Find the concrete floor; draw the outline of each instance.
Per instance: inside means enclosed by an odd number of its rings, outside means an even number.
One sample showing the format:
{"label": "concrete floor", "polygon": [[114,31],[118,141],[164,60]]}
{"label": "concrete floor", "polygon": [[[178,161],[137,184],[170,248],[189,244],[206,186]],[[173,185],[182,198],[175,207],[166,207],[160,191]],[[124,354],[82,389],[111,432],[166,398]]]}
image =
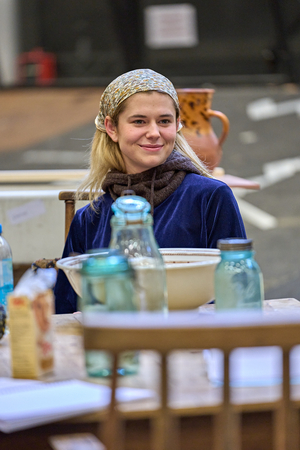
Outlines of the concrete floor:
{"label": "concrete floor", "polygon": [[[216,88],[212,108],[226,113],[231,125],[229,136],[223,146],[223,156],[221,165],[227,173],[247,178],[258,179],[262,187],[260,191],[235,191],[245,223],[248,236],[253,238],[256,256],[264,275],[266,298],[292,297],[300,299],[300,135],[299,127],[300,107],[300,91],[296,85],[235,86],[208,86]],[[0,91],[0,170],[31,169],[56,169],[85,168],[87,163],[88,147],[94,132],[94,117],[96,116],[102,88],[60,89],[19,89],[8,91]],[[220,132],[220,124],[217,119],[213,119],[213,126],[217,134]]]}

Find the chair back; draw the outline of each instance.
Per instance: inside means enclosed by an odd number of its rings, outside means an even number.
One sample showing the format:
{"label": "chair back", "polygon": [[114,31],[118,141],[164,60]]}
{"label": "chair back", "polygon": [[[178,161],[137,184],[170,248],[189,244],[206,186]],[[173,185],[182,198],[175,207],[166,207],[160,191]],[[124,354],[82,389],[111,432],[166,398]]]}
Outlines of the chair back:
{"label": "chair back", "polygon": [[[63,200],[65,203],[65,240],[66,240],[69,232],[70,226],[75,214],[76,203],[76,199],[75,197],[76,191],[74,190],[72,191],[61,191],[59,194],[59,200]],[[85,200],[85,201],[89,200],[89,196],[88,192],[83,192],[82,195],[81,200]]]}
{"label": "chair back", "polygon": [[[275,450],[298,450],[298,410],[300,402],[291,398],[289,357],[291,348],[300,344],[300,311],[295,311],[288,314],[280,314],[273,312],[266,315],[257,313],[207,314],[191,311],[169,312],[167,317],[154,313],[122,313],[109,313],[105,316],[84,314],[84,349],[108,350],[112,353],[114,362],[113,370],[111,403],[107,423],[107,440],[104,442],[109,450],[115,450],[120,447],[116,440],[118,423],[121,415],[116,407],[115,391],[117,384],[117,361],[119,353],[128,350],[154,350],[161,355],[160,380],[160,405],[155,412],[148,410],[148,416],[152,422],[152,441],[154,450],[178,449],[178,445],[171,439],[178,434],[178,417],[188,415],[211,415],[213,419],[213,450],[241,450],[241,414],[245,411],[273,410],[273,441]],[[170,403],[169,378],[167,358],[173,350],[208,349],[221,349],[224,355],[222,401],[220,405],[204,405],[195,409],[171,408]],[[251,388],[248,403],[244,399],[243,404],[232,402],[232,389],[229,377],[231,352],[238,347],[255,347],[259,346],[279,346],[283,351],[282,366],[282,398],[255,405],[251,396]],[[147,415],[147,411],[143,411],[140,416],[136,414],[137,418]]]}

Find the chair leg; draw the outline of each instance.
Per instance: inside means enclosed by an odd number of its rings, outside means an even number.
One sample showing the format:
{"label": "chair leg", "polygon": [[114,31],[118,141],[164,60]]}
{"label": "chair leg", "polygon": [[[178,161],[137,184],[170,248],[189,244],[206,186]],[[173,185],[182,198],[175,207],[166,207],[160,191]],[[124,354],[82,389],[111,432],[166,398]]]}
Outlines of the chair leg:
{"label": "chair leg", "polygon": [[298,411],[293,405],[291,400],[290,383],[290,360],[289,356],[290,354],[289,350],[283,350],[283,373],[282,392],[282,396],[279,408],[274,412],[275,418],[273,426],[274,432],[274,448],[277,450],[299,450]]}
{"label": "chair leg", "polygon": [[118,365],[118,354],[114,354],[113,357],[112,378],[111,389],[111,400],[109,408],[107,420],[103,423],[104,430],[103,437],[104,443],[108,450],[122,450],[124,441],[123,436],[122,429],[118,412],[117,407],[116,393],[117,385],[118,371],[117,373]]}
{"label": "chair leg", "polygon": [[157,417],[152,419],[151,420],[152,435],[151,450],[180,450],[180,433],[179,429],[180,427],[179,418],[171,415],[165,416],[162,414]]}
{"label": "chair leg", "polygon": [[168,404],[168,378],[167,355],[163,353],[161,363],[161,408],[158,417],[154,418],[151,423],[152,427],[152,450],[179,450],[179,419],[176,417],[170,414]]}
{"label": "chair leg", "polygon": [[213,450],[241,450],[241,421],[240,414],[234,412],[230,400],[230,383],[229,374],[230,366],[229,362],[230,352],[224,352],[224,367],[223,374],[224,372],[223,393],[223,407],[220,413],[214,416],[213,427]]}

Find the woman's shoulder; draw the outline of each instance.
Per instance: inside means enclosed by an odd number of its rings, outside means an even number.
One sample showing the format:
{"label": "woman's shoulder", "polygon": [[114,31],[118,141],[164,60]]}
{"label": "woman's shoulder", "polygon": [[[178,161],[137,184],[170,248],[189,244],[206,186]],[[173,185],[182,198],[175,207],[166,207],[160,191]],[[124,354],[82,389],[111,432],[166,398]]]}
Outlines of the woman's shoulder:
{"label": "woman's shoulder", "polygon": [[83,220],[87,218],[92,218],[101,214],[105,213],[110,210],[113,201],[110,195],[111,194],[104,194],[92,203],[88,203],[80,208],[78,208],[76,212],[75,217],[78,221]]}
{"label": "woman's shoulder", "polygon": [[209,193],[212,193],[217,190],[220,191],[225,191],[229,190],[231,193],[231,190],[227,184],[221,181],[214,178],[210,178],[205,176],[191,173],[188,173],[185,177],[182,184],[182,188],[192,188],[195,193],[206,191]]}

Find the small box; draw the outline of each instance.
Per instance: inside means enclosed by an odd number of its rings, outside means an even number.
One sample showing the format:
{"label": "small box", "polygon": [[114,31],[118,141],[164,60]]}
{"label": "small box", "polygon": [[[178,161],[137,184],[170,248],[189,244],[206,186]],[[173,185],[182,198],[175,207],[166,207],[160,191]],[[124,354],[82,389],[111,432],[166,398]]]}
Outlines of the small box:
{"label": "small box", "polygon": [[53,372],[54,364],[53,339],[53,331],[51,317],[54,311],[54,298],[52,289],[36,293],[32,300],[25,295],[17,295],[13,292],[8,299],[9,331],[11,355],[12,376],[16,378],[26,378],[35,379],[49,372]]}

